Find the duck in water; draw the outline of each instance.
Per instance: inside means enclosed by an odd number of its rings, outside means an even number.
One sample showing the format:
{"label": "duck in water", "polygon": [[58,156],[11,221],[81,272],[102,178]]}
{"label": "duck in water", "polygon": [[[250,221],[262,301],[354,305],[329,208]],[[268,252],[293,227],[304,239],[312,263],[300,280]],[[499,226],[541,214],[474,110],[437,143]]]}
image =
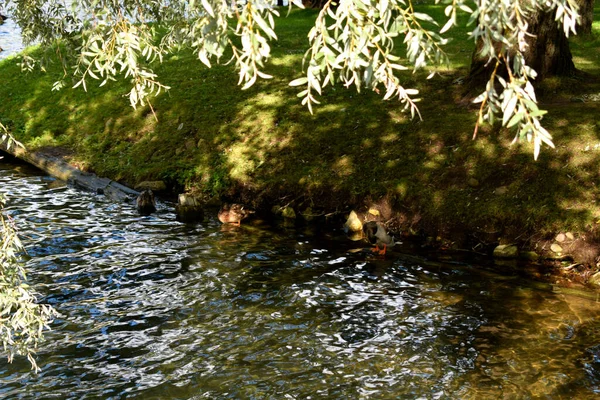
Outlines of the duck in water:
{"label": "duck in water", "polygon": [[364,235],[369,242],[376,247],[371,251],[376,252],[380,255],[385,255],[387,250],[387,246],[394,246],[395,244],[393,237],[389,235],[384,225],[381,223],[373,221],[369,221],[363,225],[363,231]]}
{"label": "duck in water", "polygon": [[154,195],[151,190],[143,190],[139,195],[136,200],[136,204],[139,215],[147,216],[156,211],[156,205]]}
{"label": "duck in water", "polygon": [[244,205],[235,203],[232,204],[228,203],[224,203],[221,207],[218,213],[218,218],[223,224],[227,223],[234,224],[239,226],[242,220],[246,218],[251,214],[255,212],[247,209],[246,209]]}

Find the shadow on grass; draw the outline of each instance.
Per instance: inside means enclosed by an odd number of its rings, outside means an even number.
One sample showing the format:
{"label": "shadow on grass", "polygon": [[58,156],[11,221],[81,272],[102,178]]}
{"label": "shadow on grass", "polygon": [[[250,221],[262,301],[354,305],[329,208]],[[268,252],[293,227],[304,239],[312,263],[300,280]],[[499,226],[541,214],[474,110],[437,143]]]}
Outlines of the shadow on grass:
{"label": "shadow on grass", "polygon": [[[407,76],[407,88],[414,84],[422,93],[421,113],[424,120],[411,120],[394,100],[386,102],[373,93],[358,93],[339,87],[326,89],[312,116],[295,96],[298,90],[286,84],[300,75],[302,52],[308,26],[302,13],[294,13],[281,24],[268,71],[276,78],[258,83],[251,89],[240,91],[234,69],[224,66],[204,69],[191,53],[182,52],[171,56],[155,69],[170,91],[153,100],[153,111],[147,106],[132,110],[127,103],[125,83],[114,83],[107,88],[88,87],[88,93],[78,90],[50,91],[52,83],[60,73],[21,75],[14,61],[0,63],[1,75],[8,77],[0,91],[3,102],[0,113],[20,139],[32,147],[64,145],[74,150],[74,161],[100,174],[133,186],[143,180],[164,179],[175,190],[189,190],[246,201],[258,208],[270,210],[272,205],[289,205],[301,212],[308,208],[321,213],[380,206],[384,219],[394,218],[397,229],[443,238],[459,247],[478,243],[531,242],[570,230],[595,240],[595,224],[600,218],[600,209],[596,203],[600,141],[596,119],[598,103],[549,104],[551,112],[545,120],[558,148],[543,150],[539,160],[534,162],[530,144],[510,145],[510,133],[483,128],[475,142],[471,139],[476,113],[458,102],[462,88],[454,82],[464,71],[445,73],[425,84],[418,76]],[[600,87],[599,83],[581,85],[572,91],[588,92]]]}

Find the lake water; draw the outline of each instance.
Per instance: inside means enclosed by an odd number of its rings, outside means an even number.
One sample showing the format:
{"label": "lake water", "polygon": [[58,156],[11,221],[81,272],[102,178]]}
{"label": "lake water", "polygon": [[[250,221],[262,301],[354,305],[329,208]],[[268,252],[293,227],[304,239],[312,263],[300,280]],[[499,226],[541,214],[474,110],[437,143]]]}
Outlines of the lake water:
{"label": "lake water", "polygon": [[600,308],[595,300],[560,293],[556,288],[500,273],[486,266],[436,263],[395,250],[384,258],[351,250],[366,245],[348,240],[342,234],[245,224],[240,227],[222,226],[211,211],[203,224],[186,225],[176,221],[170,205],[160,204],[158,214],[140,218],[130,204],[115,204],[99,196],[66,187],[36,169],[0,159],[0,190],[11,198],[5,211],[16,220],[29,254],[25,266],[42,302],[50,304],[60,312],[36,357],[42,371],[35,375],[24,358],[0,365],[0,399],[376,399],[597,398],[600,394]]}
{"label": "lake water", "polygon": [[19,27],[15,24],[13,20],[9,18],[2,24],[0,24],[0,47],[4,51],[0,51],[0,60],[6,58],[11,55],[15,54],[24,49],[24,47],[21,38],[20,31]]}

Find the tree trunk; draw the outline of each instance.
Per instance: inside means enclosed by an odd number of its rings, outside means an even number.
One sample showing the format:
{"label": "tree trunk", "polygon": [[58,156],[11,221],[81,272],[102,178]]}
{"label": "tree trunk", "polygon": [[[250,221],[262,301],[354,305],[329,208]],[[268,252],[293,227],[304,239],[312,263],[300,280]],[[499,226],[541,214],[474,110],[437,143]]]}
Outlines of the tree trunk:
{"label": "tree trunk", "polygon": [[313,8],[320,9],[329,1],[327,0],[303,0],[303,5],[307,8]]}
{"label": "tree trunk", "polygon": [[[554,19],[554,13],[539,13],[530,20],[530,27],[529,31],[533,36],[527,39],[529,46],[524,55],[527,64],[534,69],[538,75],[536,81],[538,83],[548,76],[566,76],[574,74],[576,70],[573,63],[568,40],[562,28]],[[479,54],[483,43],[478,43],[473,54],[470,72],[467,80],[471,88],[478,87],[487,81],[495,66],[494,62],[487,63],[487,59],[482,59]],[[504,77],[508,76],[504,67],[499,69],[498,74]]]}
{"label": "tree trunk", "polygon": [[577,0],[577,4],[579,5],[579,13],[581,16],[581,22],[577,25],[576,30],[578,35],[585,36],[590,35],[592,31],[592,25],[594,16],[593,12],[594,8],[594,0]]}
{"label": "tree trunk", "polygon": [[535,36],[528,40],[529,47],[525,54],[525,58],[528,65],[535,69],[538,74],[539,82],[548,76],[559,76],[572,75],[576,70],[573,62],[568,40],[562,27],[556,22],[554,13],[538,13],[538,16],[530,24],[531,28],[530,32]]}

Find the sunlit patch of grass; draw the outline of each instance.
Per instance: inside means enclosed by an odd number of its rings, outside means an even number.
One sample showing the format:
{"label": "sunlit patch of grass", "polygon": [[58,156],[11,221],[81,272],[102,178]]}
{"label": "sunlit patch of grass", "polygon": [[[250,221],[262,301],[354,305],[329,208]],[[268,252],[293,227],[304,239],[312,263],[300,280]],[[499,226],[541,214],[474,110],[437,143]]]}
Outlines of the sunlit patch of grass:
{"label": "sunlit patch of grass", "polygon": [[333,171],[338,177],[350,176],[353,174],[355,169],[353,165],[353,161],[352,157],[347,155],[343,155],[336,160],[333,164]]}
{"label": "sunlit patch of grass", "polygon": [[271,61],[272,65],[282,67],[292,67],[300,65],[302,60],[303,54],[297,55],[299,54],[287,54],[289,55],[278,56],[280,57],[275,58]]}
{"label": "sunlit patch of grass", "polygon": [[46,131],[44,131],[41,135],[34,138],[30,143],[31,148],[39,148],[48,146],[53,147],[51,146],[56,146],[56,140],[54,134],[50,132]]}

